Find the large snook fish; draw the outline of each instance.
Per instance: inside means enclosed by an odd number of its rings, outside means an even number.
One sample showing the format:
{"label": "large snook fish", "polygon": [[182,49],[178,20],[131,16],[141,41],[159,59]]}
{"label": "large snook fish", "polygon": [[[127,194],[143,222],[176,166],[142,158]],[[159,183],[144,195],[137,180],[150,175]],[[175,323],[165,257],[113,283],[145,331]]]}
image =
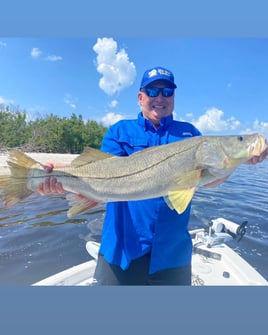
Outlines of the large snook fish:
{"label": "large snook fish", "polygon": [[268,147],[265,138],[258,134],[240,136],[200,136],[164,145],[149,148],[126,157],[119,157],[103,153],[95,149],[88,148],[78,157],[72,161],[71,167],[65,168],[56,168],[50,173],[45,172],[44,166],[18,150],[10,150],[8,164],[12,173],[3,194],[3,200],[6,206],[12,206],[37,190],[39,184],[50,176],[56,178],[71,195],[67,196],[70,206],[68,216],[79,214],[103,202],[137,200],[159,197],[163,196],[170,207],[180,213],[185,210],[192,198],[197,187],[208,184],[215,183],[225,177],[230,176],[237,167],[254,156],[258,156]]}

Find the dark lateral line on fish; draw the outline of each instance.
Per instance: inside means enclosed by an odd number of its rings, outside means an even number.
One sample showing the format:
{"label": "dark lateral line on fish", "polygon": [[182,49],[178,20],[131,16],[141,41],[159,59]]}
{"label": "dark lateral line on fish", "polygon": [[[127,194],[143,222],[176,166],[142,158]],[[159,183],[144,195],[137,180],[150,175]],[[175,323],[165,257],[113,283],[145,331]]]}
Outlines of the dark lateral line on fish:
{"label": "dark lateral line on fish", "polygon": [[[67,172],[64,172],[64,167],[61,171],[60,175],[54,174],[58,172],[54,170],[50,173],[47,173],[47,176],[31,176],[32,179],[37,179],[49,178],[50,176],[56,178],[63,178],[67,177],[71,178],[75,178],[80,179],[78,178],[89,179],[101,180],[108,179],[118,179],[134,175],[138,173],[141,173],[149,169],[159,165],[163,163],[167,160],[174,156],[179,155],[191,149],[197,145],[193,143],[192,147],[186,149],[175,154],[171,154],[167,157],[159,162],[152,165],[141,170],[136,171],[132,173],[124,175],[107,177],[102,177],[86,176],[80,175],[82,176],[73,175]],[[12,176],[13,179],[16,179],[21,180],[19,179],[25,180],[25,176],[21,178],[19,177]],[[45,165],[39,162],[37,162],[40,166],[45,167]],[[40,169],[32,168],[34,171],[34,169],[40,171]],[[132,156],[128,156],[125,158],[129,158]],[[67,173],[63,175],[62,174],[62,173]],[[14,163],[17,164],[17,162]]]}
{"label": "dark lateral line on fish", "polygon": [[[88,179],[102,180],[109,179],[116,179],[125,178],[129,176],[132,176],[136,174],[141,173],[147,170],[159,165],[163,163],[171,157],[181,154],[183,151],[177,154],[173,154],[167,157],[163,160],[157,163],[145,168],[141,170],[136,171],[132,173],[118,176],[104,177],[85,176],[81,175],[79,176],[70,174],[69,175],[67,171],[66,174],[63,175],[62,173],[64,173],[64,169],[61,173],[61,174],[56,174],[53,170],[51,174],[49,173],[48,172],[47,176],[31,176],[32,179],[37,179],[49,178],[50,176],[57,179],[58,178],[72,178],[81,179],[79,178]],[[24,178],[12,177],[15,179],[26,179]]]}

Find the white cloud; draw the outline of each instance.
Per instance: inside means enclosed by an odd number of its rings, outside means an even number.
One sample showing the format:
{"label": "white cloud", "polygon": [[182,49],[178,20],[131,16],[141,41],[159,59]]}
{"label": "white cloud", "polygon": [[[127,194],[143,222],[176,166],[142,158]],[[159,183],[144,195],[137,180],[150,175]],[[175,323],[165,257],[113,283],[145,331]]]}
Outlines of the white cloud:
{"label": "white cloud", "polygon": [[0,41],[0,47],[6,47],[7,45],[7,43]]}
{"label": "white cloud", "polygon": [[75,103],[74,100],[70,94],[66,94],[64,98],[64,103],[68,105],[70,108],[74,109],[78,108],[77,107]]}
{"label": "white cloud", "polygon": [[216,108],[212,108],[208,110],[196,120],[192,121],[197,128],[204,134],[205,133],[223,132],[229,130],[233,130],[237,129],[240,125],[240,121],[232,117],[228,119],[223,120],[224,113],[223,111]]}
{"label": "white cloud", "polygon": [[32,48],[31,53],[31,57],[34,58],[39,58],[41,56],[42,52],[39,48]]}
{"label": "white cloud", "polygon": [[188,118],[192,118],[194,116],[193,113],[187,113],[186,116]]}
{"label": "white cloud", "polygon": [[109,103],[109,107],[114,108],[118,105],[118,101],[117,100],[113,100]]}
{"label": "white cloud", "polygon": [[[40,49],[35,47],[31,49],[31,57],[35,59],[40,58],[43,53]],[[57,55],[52,54],[50,55],[49,55],[42,59],[44,60],[52,62],[61,61],[63,58],[61,56],[57,56]]]}
{"label": "white cloud", "polygon": [[101,120],[101,122],[102,122],[104,126],[108,127],[113,124],[125,118],[124,116],[120,114],[116,114],[112,112],[110,112],[106,114]]}
{"label": "white cloud", "polygon": [[248,128],[243,132],[246,133],[254,133],[256,132],[262,135],[268,139],[268,122],[263,121],[255,120],[253,124],[252,128]]}
{"label": "white cloud", "polygon": [[187,121],[192,123],[201,131],[203,135],[208,134],[218,133],[223,134],[237,133],[242,134],[247,134],[258,133],[262,135],[268,139],[268,122],[264,121],[260,121],[257,119],[253,122],[252,126],[247,126],[243,123],[234,117],[229,117],[231,118],[224,119],[224,112],[221,110],[214,107],[209,109],[202,115],[197,119],[195,119],[193,114],[190,113],[186,114],[186,120],[179,119],[183,121]]}
{"label": "white cloud", "polygon": [[48,56],[47,56],[46,60],[49,61],[53,62],[60,61],[63,59],[61,56],[54,55],[50,55]]}
{"label": "white cloud", "polygon": [[10,99],[7,99],[2,96],[0,96],[0,105],[13,105],[14,103],[14,101]]}
{"label": "white cloud", "polygon": [[126,49],[117,50],[117,42],[112,39],[114,38],[98,38],[97,43],[93,46],[93,50],[97,53],[96,64],[97,70],[102,76],[99,82],[99,86],[106,94],[111,95],[118,93],[123,89],[132,85],[136,75],[136,71],[134,63],[129,61],[129,57],[125,50]]}

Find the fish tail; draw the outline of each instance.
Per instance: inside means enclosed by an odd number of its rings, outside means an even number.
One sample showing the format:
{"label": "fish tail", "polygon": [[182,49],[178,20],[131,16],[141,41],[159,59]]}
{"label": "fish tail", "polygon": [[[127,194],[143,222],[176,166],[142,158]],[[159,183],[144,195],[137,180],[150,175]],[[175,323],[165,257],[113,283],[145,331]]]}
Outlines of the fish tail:
{"label": "fish tail", "polygon": [[37,162],[22,152],[14,149],[9,152],[9,158],[8,163],[10,170],[10,175],[7,182],[7,186],[3,189],[2,199],[5,205],[5,206],[9,207],[14,205],[34,192],[27,188],[28,176],[30,170],[33,165],[37,164]]}
{"label": "fish tail", "polygon": [[8,175],[4,175],[0,176],[0,189],[2,189],[6,188],[9,182],[10,176]]}

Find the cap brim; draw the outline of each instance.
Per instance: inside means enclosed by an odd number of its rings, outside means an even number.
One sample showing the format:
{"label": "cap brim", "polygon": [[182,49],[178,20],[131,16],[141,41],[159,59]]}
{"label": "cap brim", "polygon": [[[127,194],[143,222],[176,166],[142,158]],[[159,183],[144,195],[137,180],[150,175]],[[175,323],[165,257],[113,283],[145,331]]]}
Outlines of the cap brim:
{"label": "cap brim", "polygon": [[141,85],[140,89],[146,88],[145,87],[150,85],[155,82],[160,81],[166,82],[169,86],[170,87],[175,89],[176,88],[177,88],[176,84],[173,82],[166,79],[159,78],[152,80],[148,80],[144,82],[142,86]]}

